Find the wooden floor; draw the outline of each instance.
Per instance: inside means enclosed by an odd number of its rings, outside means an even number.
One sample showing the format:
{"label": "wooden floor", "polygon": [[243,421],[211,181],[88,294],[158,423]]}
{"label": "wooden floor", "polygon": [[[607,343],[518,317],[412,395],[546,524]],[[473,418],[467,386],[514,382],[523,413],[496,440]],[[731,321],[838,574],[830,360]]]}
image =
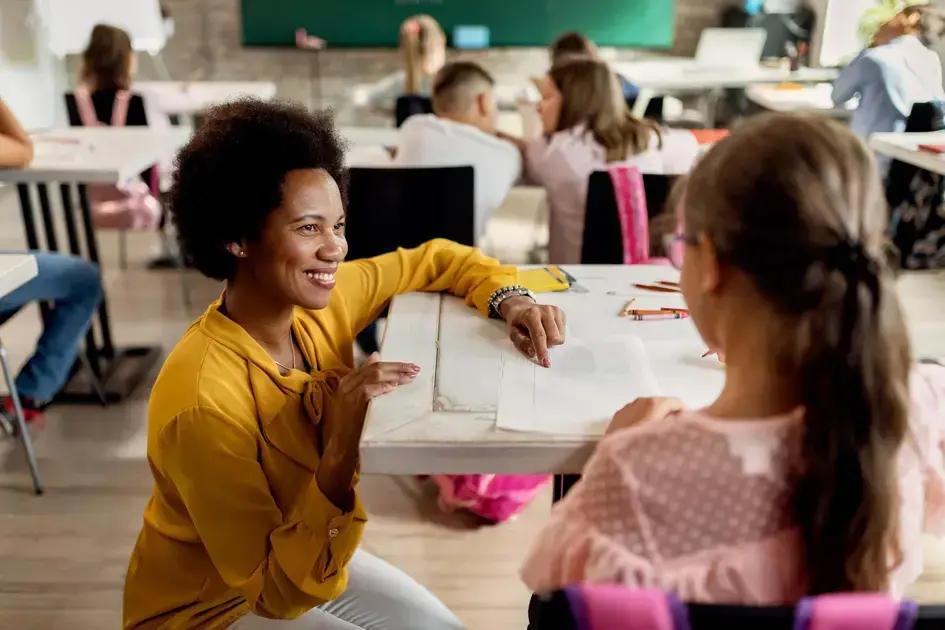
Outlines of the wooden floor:
{"label": "wooden floor", "polygon": [[[142,387],[132,400],[104,408],[93,406],[56,406],[48,411],[46,426],[32,430],[47,491],[41,498],[32,495],[24,458],[17,442],[0,438],[0,628],[13,630],[90,629],[116,628],[120,625],[121,593],[128,557],[141,523],[141,515],[151,484],[145,457],[145,409],[148,387]],[[372,477],[363,479],[364,498],[371,517],[363,547],[399,566],[437,594],[472,629],[524,628],[528,593],[517,578],[517,570],[531,538],[547,516],[551,492],[539,497],[518,520],[500,526],[479,528],[473,519],[439,513],[433,488],[410,478]],[[146,272],[143,262],[151,255],[152,239],[148,234],[130,236],[131,267],[125,272],[117,270],[117,236],[105,233],[100,242],[116,342],[123,344],[159,343],[168,350],[202,308],[189,313],[183,306],[177,272]],[[17,366],[27,357],[39,333],[38,310],[30,306],[2,327],[2,335]],[[24,248],[15,196],[9,188],[0,190],[0,250]],[[206,305],[220,288],[194,275],[189,280],[195,304]]]}

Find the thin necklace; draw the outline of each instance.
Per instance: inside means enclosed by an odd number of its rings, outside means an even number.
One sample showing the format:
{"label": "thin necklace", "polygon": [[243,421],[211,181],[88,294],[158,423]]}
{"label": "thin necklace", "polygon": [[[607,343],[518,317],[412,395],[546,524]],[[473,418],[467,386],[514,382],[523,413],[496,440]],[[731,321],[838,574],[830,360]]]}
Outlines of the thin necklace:
{"label": "thin necklace", "polygon": [[292,364],[291,368],[281,363],[273,358],[276,365],[287,371],[291,371],[296,369],[296,355],[293,340],[291,328],[290,327],[289,336],[290,346],[290,350],[292,354]]}

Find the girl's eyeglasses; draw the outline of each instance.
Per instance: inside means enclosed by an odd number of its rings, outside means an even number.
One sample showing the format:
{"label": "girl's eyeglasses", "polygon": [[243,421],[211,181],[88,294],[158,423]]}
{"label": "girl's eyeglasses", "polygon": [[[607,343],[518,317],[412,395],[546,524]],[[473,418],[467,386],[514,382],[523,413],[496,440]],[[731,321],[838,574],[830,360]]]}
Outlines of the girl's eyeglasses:
{"label": "girl's eyeglasses", "polygon": [[665,235],[663,239],[664,250],[672,265],[677,269],[682,269],[684,260],[686,245],[696,245],[697,241],[695,237],[688,236],[678,229],[676,233]]}

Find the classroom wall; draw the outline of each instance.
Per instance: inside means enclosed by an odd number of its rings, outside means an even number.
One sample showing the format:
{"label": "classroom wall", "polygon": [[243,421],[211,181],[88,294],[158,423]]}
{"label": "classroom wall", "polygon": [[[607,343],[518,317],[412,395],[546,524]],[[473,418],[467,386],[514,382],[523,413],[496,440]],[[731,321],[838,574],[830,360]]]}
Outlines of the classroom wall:
{"label": "classroom wall", "polygon": [[0,95],[27,129],[37,129],[62,124],[65,120],[61,105],[61,95],[67,83],[65,67],[61,60],[55,58],[47,47],[43,32],[39,26],[47,10],[46,2],[42,0],[0,0]]}
{"label": "classroom wall", "polygon": [[[341,122],[364,124],[388,121],[375,119],[353,108],[350,103],[350,94],[353,84],[375,81],[400,67],[400,59],[396,50],[328,50],[316,55],[307,52],[284,49],[243,48],[240,43],[239,0],[167,0],[165,4],[175,20],[176,32],[163,55],[173,77],[180,79],[268,79],[276,81],[280,96],[297,100],[312,106],[329,106],[334,108]],[[469,52],[456,56],[473,59],[491,70],[501,83],[540,73],[547,68],[547,51],[537,48],[517,48]],[[702,28],[715,24],[721,7],[730,5],[733,0],[677,0],[675,54],[692,54]],[[620,51],[617,58],[628,59],[639,54],[631,51]],[[147,60],[141,60],[142,71],[149,72]]]}

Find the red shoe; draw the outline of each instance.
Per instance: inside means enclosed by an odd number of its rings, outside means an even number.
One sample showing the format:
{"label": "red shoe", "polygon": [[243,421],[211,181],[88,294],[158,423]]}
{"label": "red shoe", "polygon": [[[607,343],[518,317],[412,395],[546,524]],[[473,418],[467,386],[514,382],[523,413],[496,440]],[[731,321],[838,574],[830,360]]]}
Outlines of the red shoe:
{"label": "red shoe", "polygon": [[[25,422],[29,424],[33,422],[40,421],[44,418],[43,410],[35,405],[31,399],[21,398],[21,406]],[[0,408],[12,422],[15,416],[15,411],[12,398],[8,396],[0,397]]]}

